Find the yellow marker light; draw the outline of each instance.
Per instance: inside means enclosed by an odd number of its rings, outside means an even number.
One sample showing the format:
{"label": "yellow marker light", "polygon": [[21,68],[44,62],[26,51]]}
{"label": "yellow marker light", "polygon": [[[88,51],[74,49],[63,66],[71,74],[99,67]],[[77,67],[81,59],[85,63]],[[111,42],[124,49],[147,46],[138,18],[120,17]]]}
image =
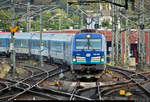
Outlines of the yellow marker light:
{"label": "yellow marker light", "polygon": [[125,95],[125,90],[120,90],[120,95]]}

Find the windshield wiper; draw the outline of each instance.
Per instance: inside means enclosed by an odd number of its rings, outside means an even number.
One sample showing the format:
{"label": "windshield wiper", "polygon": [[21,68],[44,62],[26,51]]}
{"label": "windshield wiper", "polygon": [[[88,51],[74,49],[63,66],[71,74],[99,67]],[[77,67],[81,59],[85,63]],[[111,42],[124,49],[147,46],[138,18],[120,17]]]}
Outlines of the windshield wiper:
{"label": "windshield wiper", "polygon": [[82,50],[85,51],[85,47],[89,46],[88,45],[88,41],[84,46]]}
{"label": "windshield wiper", "polygon": [[94,53],[95,51],[96,50],[92,47],[90,41],[89,44],[89,50],[91,46],[92,49],[90,50],[93,50]]}

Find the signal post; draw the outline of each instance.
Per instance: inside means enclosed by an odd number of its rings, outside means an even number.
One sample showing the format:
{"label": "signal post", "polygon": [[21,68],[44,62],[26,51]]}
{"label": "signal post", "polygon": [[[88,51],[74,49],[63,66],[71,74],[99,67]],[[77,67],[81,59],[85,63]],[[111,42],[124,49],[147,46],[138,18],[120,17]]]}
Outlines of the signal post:
{"label": "signal post", "polygon": [[17,32],[18,26],[17,26],[14,28],[10,26],[9,28],[11,32],[11,41],[10,45],[11,59],[11,69],[9,70],[12,70],[12,77],[15,78],[16,66],[16,62],[15,64],[16,61],[15,55],[16,56],[15,50],[15,46],[14,48],[15,44],[14,46],[15,42],[14,37],[16,30]]}

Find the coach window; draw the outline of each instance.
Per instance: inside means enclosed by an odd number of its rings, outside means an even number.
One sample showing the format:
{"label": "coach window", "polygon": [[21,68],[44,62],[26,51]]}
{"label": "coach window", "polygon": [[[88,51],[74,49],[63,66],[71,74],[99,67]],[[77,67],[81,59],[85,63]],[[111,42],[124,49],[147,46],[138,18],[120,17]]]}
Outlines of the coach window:
{"label": "coach window", "polygon": [[16,48],[21,47],[21,41],[19,40],[15,40],[15,47],[18,47]]}
{"label": "coach window", "polygon": [[44,41],[43,44],[44,48],[48,48],[48,41]]}
{"label": "coach window", "polygon": [[37,40],[33,40],[32,43],[32,47],[35,48],[40,48],[40,41]]}
{"label": "coach window", "polygon": [[28,47],[28,41],[26,40],[21,40],[21,47]]}
{"label": "coach window", "polygon": [[63,51],[63,43],[57,41],[53,41],[52,43],[51,41],[52,49],[51,47],[52,51],[61,52]]}

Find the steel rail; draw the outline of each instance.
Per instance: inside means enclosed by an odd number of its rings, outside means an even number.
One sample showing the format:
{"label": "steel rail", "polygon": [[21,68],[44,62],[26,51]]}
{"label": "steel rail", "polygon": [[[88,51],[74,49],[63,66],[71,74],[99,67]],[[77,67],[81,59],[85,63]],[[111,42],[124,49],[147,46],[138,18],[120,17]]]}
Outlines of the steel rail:
{"label": "steel rail", "polygon": [[102,98],[101,91],[99,86],[99,82],[97,80],[96,84],[98,93],[99,100],[104,100]]}
{"label": "steel rail", "polygon": [[1,89],[8,87],[8,85],[7,84],[0,81],[0,85],[2,88]]}
{"label": "steel rail", "polygon": [[[72,94],[67,92],[60,91],[51,89],[44,88],[42,87],[38,87],[41,89],[46,90],[50,90],[48,91],[60,94],[65,95],[69,97],[71,97]],[[94,100],[83,96],[81,96],[74,94],[74,98],[75,97],[85,100]]]}
{"label": "steel rail", "polygon": [[73,99],[75,92],[76,94],[78,83],[77,81],[76,84],[77,85],[75,85],[71,94],[71,96],[69,100],[74,100],[74,97]]}
{"label": "steel rail", "polygon": [[[133,82],[140,88],[145,92],[146,92],[147,96],[150,96],[150,90],[149,90],[141,85],[141,82],[138,82],[138,80],[136,80],[127,74],[123,73],[125,72],[121,72],[125,75],[127,76],[125,77],[127,77]],[[136,75],[139,75],[145,79],[145,81],[146,81],[150,82],[149,78],[148,78],[145,76],[139,73],[134,72],[132,71],[126,70],[116,67],[112,67],[110,68],[121,70],[119,71],[124,71],[128,72],[133,73]]]}
{"label": "steel rail", "polygon": [[31,92],[32,92],[36,94],[40,94],[47,97],[51,98],[55,100],[66,100],[67,97],[64,95],[62,95],[58,93],[48,90],[38,87],[34,87],[30,90],[28,91]]}
{"label": "steel rail", "polygon": [[[129,81],[116,83],[107,85],[105,85],[99,86],[102,88],[104,88],[116,86],[128,84],[132,81],[130,79]],[[93,87],[81,89],[78,90],[78,92],[82,92],[87,91],[92,89],[96,89],[98,87],[95,86]],[[102,93],[102,92],[101,91],[101,93]]]}

